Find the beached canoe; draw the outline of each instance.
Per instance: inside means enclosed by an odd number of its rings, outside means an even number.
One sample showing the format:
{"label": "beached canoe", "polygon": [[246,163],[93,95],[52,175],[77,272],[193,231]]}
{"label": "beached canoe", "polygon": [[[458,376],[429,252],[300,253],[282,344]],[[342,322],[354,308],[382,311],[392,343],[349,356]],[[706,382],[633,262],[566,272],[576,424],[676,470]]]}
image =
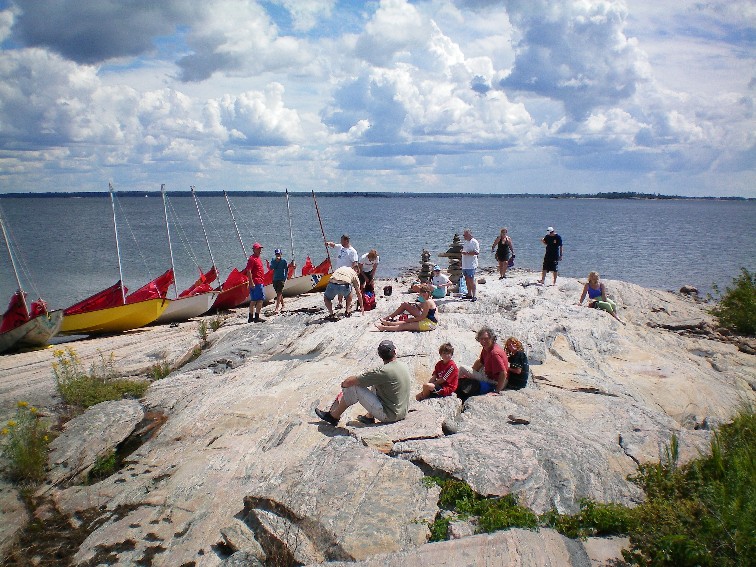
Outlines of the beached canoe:
{"label": "beached canoe", "polygon": [[[323,276],[320,274],[312,274],[296,277],[286,280],[283,290],[283,297],[292,297],[304,294],[310,292]],[[276,294],[272,284],[264,286],[265,298],[266,301],[275,301]]]}
{"label": "beached canoe", "polygon": [[158,298],[79,313],[64,316],[60,332],[62,334],[104,334],[115,333],[143,327],[155,321],[165,310],[171,301]]}
{"label": "beached canoe", "polygon": [[194,317],[198,317],[211,309],[220,292],[216,291],[170,300],[167,307],[154,323],[161,324],[185,321]]}
{"label": "beached canoe", "polygon": [[63,318],[63,310],[57,310],[52,312],[42,314],[4,333],[0,334],[0,353],[13,349],[31,347],[39,347],[48,344],[50,339],[59,332]]}
{"label": "beached canoe", "polygon": [[313,287],[311,290],[313,292],[317,292],[324,291],[330,279],[331,273],[325,274],[310,274],[313,276],[319,276],[319,281]]}

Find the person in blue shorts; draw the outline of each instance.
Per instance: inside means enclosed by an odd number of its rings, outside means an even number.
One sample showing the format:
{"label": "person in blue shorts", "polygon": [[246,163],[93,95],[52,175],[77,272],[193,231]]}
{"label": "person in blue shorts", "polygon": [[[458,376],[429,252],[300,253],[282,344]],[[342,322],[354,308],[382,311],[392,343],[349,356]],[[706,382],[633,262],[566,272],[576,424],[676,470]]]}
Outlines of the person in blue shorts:
{"label": "person in blue shorts", "polygon": [[260,315],[264,299],[264,271],[261,259],[261,254],[263,246],[256,242],[253,245],[253,253],[249,258],[244,273],[250,281],[250,301],[249,308],[248,323],[255,322],[264,322]]}

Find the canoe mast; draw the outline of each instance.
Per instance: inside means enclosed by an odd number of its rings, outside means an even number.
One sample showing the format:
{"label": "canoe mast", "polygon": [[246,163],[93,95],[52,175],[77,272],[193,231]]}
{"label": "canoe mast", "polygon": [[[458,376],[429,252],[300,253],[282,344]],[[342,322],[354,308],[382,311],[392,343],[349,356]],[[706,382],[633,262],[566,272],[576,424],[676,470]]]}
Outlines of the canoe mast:
{"label": "canoe mast", "polygon": [[11,248],[8,234],[1,216],[0,217],[0,228],[2,231],[15,276],[23,305],[26,312],[26,317],[30,318],[30,312],[22,288],[18,271]]}
{"label": "canoe mast", "polygon": [[161,193],[163,201],[164,207],[164,216],[167,236],[171,266],[174,276],[173,282],[174,294],[175,299],[179,299],[175,273],[174,256],[173,254],[171,238],[169,226],[168,215],[167,203],[165,189],[165,184],[161,184]]}
{"label": "canoe mast", "polygon": [[115,203],[114,198],[114,190],[112,184],[109,182],[109,191],[113,215],[113,223],[116,243],[119,273],[121,285],[121,292],[123,304],[124,306],[126,303],[126,292],[123,285],[124,277],[123,279],[122,265],[117,227]]}

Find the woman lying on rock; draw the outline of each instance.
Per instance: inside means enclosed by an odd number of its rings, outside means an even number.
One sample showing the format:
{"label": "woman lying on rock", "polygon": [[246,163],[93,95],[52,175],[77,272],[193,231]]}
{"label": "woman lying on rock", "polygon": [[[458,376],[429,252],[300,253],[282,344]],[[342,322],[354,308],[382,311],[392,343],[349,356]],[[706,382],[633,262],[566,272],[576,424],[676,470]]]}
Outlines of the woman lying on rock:
{"label": "woman lying on rock", "polygon": [[579,302],[581,306],[587,294],[589,299],[587,307],[602,309],[607,312],[622,324],[626,324],[617,316],[617,308],[615,302],[606,297],[606,290],[604,284],[599,281],[599,274],[593,270],[588,276],[588,282],[585,284]]}
{"label": "woman lying on rock", "polygon": [[[382,331],[430,331],[436,328],[438,321],[436,316],[437,308],[435,303],[431,297],[433,286],[430,284],[424,284],[420,287],[419,296],[416,303],[403,302],[392,314],[376,323],[376,327]],[[409,315],[402,320],[402,317],[405,312]]]}

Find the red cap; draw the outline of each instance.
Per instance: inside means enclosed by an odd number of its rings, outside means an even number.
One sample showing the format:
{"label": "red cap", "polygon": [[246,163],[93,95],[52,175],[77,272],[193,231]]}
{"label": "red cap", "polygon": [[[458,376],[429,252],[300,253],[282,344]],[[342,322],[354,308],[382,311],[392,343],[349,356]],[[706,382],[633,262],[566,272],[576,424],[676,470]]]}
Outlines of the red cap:
{"label": "red cap", "polygon": [[256,241],[253,245],[253,249],[262,249],[263,247],[262,245],[257,242]]}

